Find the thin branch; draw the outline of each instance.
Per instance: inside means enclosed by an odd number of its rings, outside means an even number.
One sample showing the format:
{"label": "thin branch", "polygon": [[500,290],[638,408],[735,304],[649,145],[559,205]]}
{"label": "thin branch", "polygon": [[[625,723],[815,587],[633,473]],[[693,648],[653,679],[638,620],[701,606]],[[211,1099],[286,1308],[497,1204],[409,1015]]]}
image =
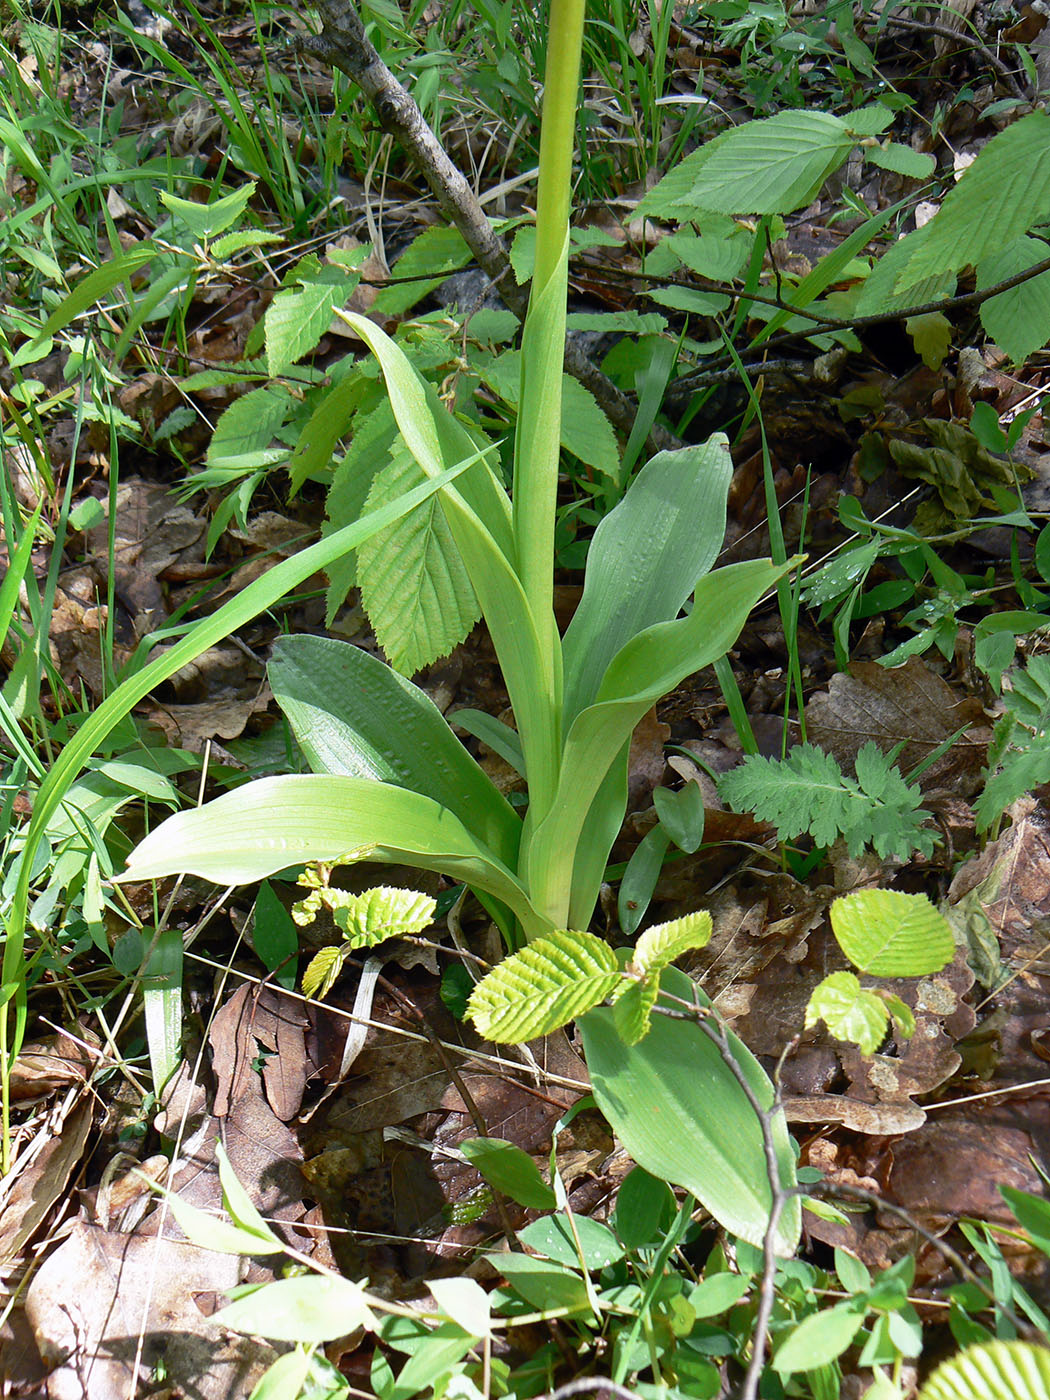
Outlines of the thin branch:
{"label": "thin branch", "polygon": [[620,1400],[638,1400],[637,1393],[614,1381],[597,1378],[578,1378],[540,1397],[540,1400],[572,1400],[572,1397],[584,1394],[608,1395]]}
{"label": "thin branch", "polygon": [[953,43],[958,42],[964,44],[980,56],[1012,90],[1013,95],[1024,100],[1028,95],[1017,79],[1015,70],[1010,69],[976,34],[951,28],[950,26],[898,17],[891,17],[886,22],[886,27],[939,36]]}
{"label": "thin branch", "polygon": [[[364,26],[351,0],[315,0],[323,25],[321,35],[304,35],[295,42],[297,47],[340,69],[359,86],[373,106],[382,129],[395,138],[419,168],[443,216],[458,230],[472,253],[510,310],[523,321],[528,307],[528,289],[518,285],[503,241],[493,228],[467,180],[450,159],[415,102],[381,58],[365,31]],[[566,343],[565,369],[591,391],[615,426],[629,436],[636,410],[627,396],[595,365],[579,343],[571,334]],[[679,440],[657,424],[650,432],[650,443],[655,449],[681,447]]]}

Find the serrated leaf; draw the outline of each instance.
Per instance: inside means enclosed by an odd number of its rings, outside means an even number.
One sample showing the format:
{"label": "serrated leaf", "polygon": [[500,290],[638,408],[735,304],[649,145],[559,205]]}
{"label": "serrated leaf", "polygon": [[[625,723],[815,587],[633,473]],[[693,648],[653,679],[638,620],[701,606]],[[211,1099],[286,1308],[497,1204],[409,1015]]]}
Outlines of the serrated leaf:
{"label": "serrated leaf", "polygon": [[704,147],[706,159],[697,165],[690,189],[670,206],[672,210],[697,208],[730,214],[790,213],[812,201],[830,174],[844,162],[855,142],[840,118],[818,111],[788,111],[769,118],[747,122],[718,136]]}
{"label": "serrated leaf", "polygon": [[351,950],[344,945],[334,945],[322,948],[314,956],[303,973],[302,984],[303,995],[309,998],[321,999],[330,991],[338,977]]}
{"label": "serrated leaf", "polygon": [[622,981],[618,963],[610,946],[594,935],[579,931],[558,931],[550,936],[534,940],[529,946],[505,959],[476,986],[468,1004],[468,1016],[481,1036],[498,1043],[517,1043],[550,1033],[602,1002]]}
{"label": "serrated leaf", "polygon": [[1016,1340],[987,1342],[969,1348],[941,1364],[926,1381],[919,1392],[918,1400],[1046,1400],[1050,1393],[1050,1348]]}
{"label": "serrated leaf", "polygon": [[270,445],[284,420],[290,401],[286,391],[260,388],[251,390],[233,402],[219,418],[206,455],[207,467],[220,471],[224,469],[241,474],[257,466],[269,465],[287,455],[287,449],[271,449]]}
{"label": "serrated leaf", "polygon": [[864,150],[865,158],[873,164],[908,178],[927,179],[932,175],[936,167],[936,159],[932,154],[920,152],[896,142],[890,142],[885,146],[878,145]]}
{"label": "serrated leaf", "polygon": [[271,377],[278,377],[313,350],[330,326],[335,307],[344,303],[357,280],[339,268],[324,268],[315,257],[307,266],[302,266],[302,280],[299,286],[287,288],[277,293],[266,312],[264,326],[267,367]]}
{"label": "serrated leaf", "polygon": [[712,934],[713,926],[710,913],[704,909],[649,928],[637,940],[630,966],[643,974],[659,973],[684,952],[705,947]]}
{"label": "serrated leaf", "polygon": [[418,235],[398,258],[392,270],[397,281],[379,291],[371,309],[382,317],[399,317],[425,297],[429,292],[446,280],[447,275],[463,267],[470,261],[471,253],[458,229],[447,225],[433,224]]}
{"label": "serrated leaf", "polygon": [[805,1024],[807,1030],[822,1019],[831,1034],[838,1039],[856,1044],[866,1054],[873,1054],[885,1036],[889,1020],[886,1004],[873,992],[863,989],[857,977],[850,972],[840,971],[826,976],[813,991],[806,1009]]}
{"label": "serrated leaf", "polygon": [[[389,528],[376,533],[358,552],[358,575],[362,601],[378,639],[393,667],[408,676],[450,651],[464,639],[481,615],[472,584],[440,505],[434,497]],[[376,474],[366,501],[366,513],[392,501],[425,478],[411,454],[403,447],[394,451],[390,463]]]}
{"label": "serrated leaf", "polygon": [[930,230],[898,279],[898,290],[912,288],[929,275],[976,265],[1034,227],[1050,219],[1050,116],[1039,110],[1024,117],[991,139],[945,197],[939,211],[922,231]]}
{"label": "serrated leaf", "polygon": [[1009,684],[1001,696],[1005,707],[1016,719],[1018,723],[1036,735],[1041,735],[1050,729],[1050,657],[1043,655],[1032,655],[1027,660],[1025,667],[1010,670],[1006,678]]}
{"label": "serrated leaf", "polygon": [[750,240],[742,233],[728,238],[711,235],[698,235],[688,230],[680,230],[665,241],[685,266],[700,276],[716,281],[730,282],[741,270],[748,257]]}
{"label": "serrated leaf", "polygon": [[950,926],[925,895],[875,889],[859,891],[835,900],[830,909],[831,927],[844,953],[859,970],[880,977],[920,976],[938,971],[951,962],[955,952],[954,938]]}
{"label": "serrated leaf", "polygon": [[958,278],[954,271],[940,268],[934,269],[921,280],[901,290],[898,286],[902,273],[923,246],[932,228],[932,221],[892,244],[877,261],[861,289],[854,309],[858,316],[878,314],[923,304],[953,295]]}
{"label": "serrated leaf", "polygon": [[1002,755],[997,771],[987,778],[984,789],[975,805],[975,823],[977,832],[984,832],[997,820],[1011,803],[1032,790],[1050,781],[1050,741],[1044,736],[1039,739],[1032,748],[1021,750],[1012,749]]}
{"label": "serrated leaf", "polygon": [[417,891],[396,887],[378,886],[352,896],[333,911],[334,920],[352,948],[369,947],[395,936],[420,933],[432,923],[436,907],[436,899]]}
{"label": "serrated leaf", "polygon": [[[1050,340],[1050,272],[1044,272],[983,302],[980,308],[981,321],[986,331],[1016,364],[1021,364]],[[1047,244],[1029,237],[1021,237],[982,260],[977,268],[977,290],[981,291],[1026,270],[1047,257]]]}

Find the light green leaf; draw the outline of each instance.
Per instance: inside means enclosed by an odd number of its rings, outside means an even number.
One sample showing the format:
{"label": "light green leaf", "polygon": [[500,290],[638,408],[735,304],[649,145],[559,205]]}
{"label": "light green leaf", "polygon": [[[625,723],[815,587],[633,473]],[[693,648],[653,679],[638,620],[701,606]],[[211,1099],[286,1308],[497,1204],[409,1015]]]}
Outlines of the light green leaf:
{"label": "light green leaf", "polygon": [[453,733],[438,708],[423,691],[359,647],[333,639],[302,635],[277,638],[267,667],[268,682],[313,770],[393,783],[431,797],[445,808],[470,814],[471,828],[507,866],[515,866],[521,829],[520,819]]}
{"label": "light green leaf", "polygon": [[914,289],[925,277],[976,265],[1034,227],[1050,219],[1050,115],[1038,110],[1020,119],[991,139],[945,197],[937,215],[924,228],[930,230],[898,279],[898,290]]}
{"label": "light green leaf", "polygon": [[574,1215],[575,1237],[566,1214],[559,1213],[534,1221],[518,1233],[518,1240],[530,1249],[555,1261],[576,1268],[584,1266],[589,1270],[600,1270],[624,1258],[625,1250],[607,1226],[585,1215]]}
{"label": "light green leaf", "polygon": [[838,899],[831,905],[830,916],[835,936],[846,955],[859,970],[880,977],[918,976],[938,971],[952,961],[955,950],[951,927],[925,895],[873,889],[860,891]]}
{"label": "light green leaf", "polygon": [[158,197],[175,219],[191,232],[196,239],[208,239],[230,227],[242,214],[256,190],[256,183],[251,181],[225,196],[205,204],[179,197],[165,190],[158,191]]}
{"label": "light green leaf", "polygon": [[441,1311],[466,1332],[477,1338],[489,1337],[491,1330],[491,1307],[488,1294],[474,1279],[467,1277],[431,1279],[429,1288]]}
{"label": "light green leaf", "polygon": [[160,825],[132,852],[122,881],[154,879],[177,873],[193,873],[222,885],[259,881],[289,866],[315,861],[336,861],[347,856],[414,865],[447,873],[502,900],[533,934],[545,930],[513,873],[446,808],[424,795],[366,779],[327,775],[294,775],[259,779],[222,795],[204,806],[178,813]]}
{"label": "light green leaf", "polygon": [[724,539],[726,500],[732,474],[727,439],[719,433],[700,446],[656,454],[640,471],[621,500],[599,523],[589,547],[583,595],[564,637],[566,723],[593,701],[609,664],[626,643],[648,627],[676,618],[700,579],[712,567]]}
{"label": "light green leaf", "polygon": [[468,1017],[481,1035],[498,1043],[517,1043],[548,1034],[598,1004],[621,983],[618,961],[609,945],[592,934],[580,931],[560,931],[535,941],[502,962],[477,984],[468,1002]]}
{"label": "light green leaf", "polygon": [[314,955],[303,974],[302,983],[303,995],[308,998],[323,999],[335,984],[347,959],[352,951],[346,944],[323,947]]}
{"label": "light green leaf", "polygon": [[949,318],[941,312],[928,312],[906,319],[905,328],[924,364],[931,370],[939,370],[951,347],[953,328]]}
{"label": "light green leaf", "polygon": [[697,208],[732,214],[760,214],[789,213],[813,201],[828,177],[845,161],[855,141],[840,118],[818,111],[788,111],[769,118],[747,122],[716,137],[704,147],[707,157],[698,167],[690,190],[670,206],[677,211]]}
{"label": "light green leaf", "polygon": [[935,269],[924,279],[900,291],[898,287],[901,275],[928,238],[933,225],[933,220],[891,244],[878,260],[863,285],[856,302],[856,313],[860,316],[883,313],[926,303],[950,296],[955,292],[957,277],[953,270]]}
{"label": "light green leaf", "polygon": [[889,142],[886,146],[878,145],[864,149],[865,159],[873,164],[908,178],[929,179],[936,167],[936,158],[931,154],[917,151],[907,146],[894,142]]}
{"label": "light green leaf", "polygon": [[823,1018],[831,1034],[838,1039],[857,1044],[864,1054],[873,1054],[884,1039],[890,1016],[885,1002],[873,992],[863,989],[855,975],[847,971],[840,971],[826,976],[813,991],[806,1009],[805,1026],[808,1030]]}
{"label": "light green leaf", "polygon": [[904,1038],[910,1038],[915,1032],[915,1017],[910,1007],[899,996],[881,990],[880,994],[887,1007],[900,1035]]}
{"label": "light green leaf", "polygon": [[689,269],[701,276],[711,280],[728,282],[739,274],[748,257],[750,240],[742,230],[736,235],[729,238],[712,235],[697,235],[683,228],[671,236],[666,243]]}
{"label": "light green leaf", "polygon": [[557,1204],[555,1193],[543,1178],[534,1160],[521,1149],[506,1140],[494,1138],[465,1139],[460,1145],[459,1150],[492,1187],[529,1209],[553,1210]]}
{"label": "light green leaf", "polygon": [[677,792],[666,788],[657,788],[653,794],[654,805],[661,825],[678,848],[688,854],[694,853],[702,842],[705,823],[705,810],[702,790],[697,782],[688,781]]}
{"label": "light green leaf", "polygon": [[742,1299],[749,1291],[752,1281],[738,1274],[725,1272],[714,1274],[701,1280],[687,1295],[687,1299],[697,1318],[704,1318],[718,1316],[726,1312]]}
{"label": "light green leaf", "polygon": [[1046,1400],[1050,1395],[1050,1348],[1016,1340],[990,1342],[976,1345],[941,1363],[920,1389],[918,1400]]}
{"label": "light green leaf", "polygon": [[[571,376],[564,375],[562,382],[562,417],[560,438],[562,447],[582,461],[614,479],[618,476],[620,459],[614,430],[592,394]],[[480,369],[481,375],[495,392],[513,407],[519,408],[522,351],[507,351]]]}
{"label": "light green leaf", "polygon": [[[362,601],[381,646],[395,669],[409,676],[454,649],[467,635],[480,616],[472,583],[437,498],[432,499],[375,536],[358,550],[358,575]],[[372,511],[397,498],[421,479],[422,473],[408,449],[401,449],[374,478],[364,509]]]}
{"label": "light green leaf", "polygon": [[275,296],[265,314],[264,327],[267,367],[270,377],[278,377],[312,351],[329,328],[335,306],[344,304],[359,279],[340,268],[322,265],[313,255],[300,263],[291,278],[300,285],[287,287]]}
{"label": "light green leaf", "polygon": [[501,1253],[485,1256],[497,1272],[503,1275],[515,1291],[538,1311],[550,1311],[564,1309],[574,1312],[590,1312],[590,1303],[587,1286],[581,1275],[554,1261],[520,1254]]}
{"label": "light green leaf", "polygon": [[264,1234],[237,1226],[230,1221],[189,1204],[175,1193],[159,1187],[150,1179],[148,1185],[166,1198],[168,1208],[189,1240],[198,1246],[215,1252],[243,1256],[265,1255],[283,1252],[285,1246],[269,1231]]}
{"label": "light green leaf", "polygon": [[305,1382],[313,1364],[313,1358],[309,1350],[297,1349],[279,1357],[261,1378],[251,1393],[249,1400],[299,1400]]}
{"label": "light green leaf", "polygon": [[374,1330],[375,1318],[367,1302],[367,1295],[361,1286],[346,1279],[326,1275],[281,1279],[260,1288],[230,1304],[213,1316],[214,1323],[232,1330],[282,1341],[319,1344],[351,1333],[358,1328]]}
{"label": "light green leaf", "polygon": [[[593,1091],[599,1107],[633,1159],[649,1173],[690,1191],[726,1229],[761,1248],[769,1219],[771,1196],[760,1124],[752,1106],[712,1040],[694,1023],[655,1015],[649,1035],[633,1048],[625,1046],[609,1008],[597,1008],[579,1020]],[[763,1105],[772,1105],[773,1087],[755,1059],[736,1037],[729,1035],[730,1050]],[[790,1257],[796,1247],[801,1227],[801,1209],[797,1198],[789,1200],[781,1217],[775,1241],[777,1252]],[[794,1156],[782,1114],[771,1120],[778,1163],[784,1186],[794,1186]],[[679,970],[667,967],[662,978],[662,992],[708,1007],[708,998]]]}
{"label": "light green leaf", "polygon": [[348,943],[354,948],[373,946],[391,937],[420,933],[433,922],[437,901],[430,896],[413,890],[396,887],[377,886],[351,897],[334,910],[333,917]]}
{"label": "light green leaf", "polygon": [[158,256],[158,249],[150,242],[143,242],[132,246],[86,275],[59,304],[35,334],[32,342],[39,343],[67,325],[122,283],[127,281],[133,273]]}
{"label": "light green leaf", "polygon": [[215,471],[229,470],[245,474],[255,466],[266,465],[288,456],[287,449],[282,448],[270,450],[270,446],[288,411],[291,397],[282,389],[259,388],[250,391],[233,402],[219,418],[206,455],[207,466]]}
{"label": "light green leaf", "polygon": [[638,939],[630,961],[625,970],[627,975],[637,979],[617,1000],[614,1007],[614,1018],[627,1044],[634,1045],[649,1032],[651,1012],[659,991],[660,977],[664,968],[688,950],[704,947],[712,935],[712,920],[708,911],[699,911],[650,928]]}
{"label": "light green leaf", "polygon": [[[1050,272],[1045,272],[984,302],[980,309],[982,324],[990,336],[1003,348],[1014,363],[1020,364],[1050,340]],[[977,267],[977,291],[1007,279],[1046,259],[1048,252],[1047,243],[1023,236],[1000,251],[983,259]]]}
{"label": "light green leaf", "polygon": [[478,739],[506,762],[522,777],[526,776],[520,738],[516,731],[507,724],[486,712],[469,708],[452,711],[452,723]]}
{"label": "light green leaf", "polygon": [[832,1362],[851,1345],[864,1320],[865,1306],[850,1300],[806,1317],[794,1328],[787,1332],[785,1340],[777,1350],[772,1360],[772,1368],[782,1375],[790,1375],[800,1371],[815,1370]]}
{"label": "light green leaf", "polygon": [[247,1192],[237,1176],[221,1142],[217,1142],[215,1150],[224,1207],[237,1227],[250,1233],[267,1244],[281,1243],[252,1202]]}

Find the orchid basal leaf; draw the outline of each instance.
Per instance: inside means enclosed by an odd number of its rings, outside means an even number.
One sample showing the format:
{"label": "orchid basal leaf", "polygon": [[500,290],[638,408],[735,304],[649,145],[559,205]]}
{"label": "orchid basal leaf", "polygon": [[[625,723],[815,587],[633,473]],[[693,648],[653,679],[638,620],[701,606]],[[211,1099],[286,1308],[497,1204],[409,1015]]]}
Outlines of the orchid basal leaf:
{"label": "orchid basal leaf", "polygon": [[260,880],[287,867],[314,861],[336,861],[351,857],[410,864],[444,873],[495,896],[509,907],[532,937],[544,930],[515,875],[448,810],[424,795],[365,779],[327,775],[296,775],[261,779],[227,793],[200,808],[178,813],[161,824],[131,853],[122,881],[152,880],[179,873],[192,873],[226,886]]}

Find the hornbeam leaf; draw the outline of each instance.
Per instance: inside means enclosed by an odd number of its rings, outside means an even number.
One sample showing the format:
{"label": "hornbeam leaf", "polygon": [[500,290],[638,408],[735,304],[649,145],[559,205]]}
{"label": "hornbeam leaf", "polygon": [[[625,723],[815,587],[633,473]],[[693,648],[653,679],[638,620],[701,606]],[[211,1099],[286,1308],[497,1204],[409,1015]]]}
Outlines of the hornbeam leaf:
{"label": "hornbeam leaf", "polygon": [[578,931],[561,931],[534,941],[517,953],[505,959],[476,986],[468,1002],[467,1014],[480,1034],[497,1043],[519,1043],[549,1033],[599,1004],[622,982],[618,961],[611,947],[595,935]]}
{"label": "hornbeam leaf", "polygon": [[871,888],[838,899],[831,905],[830,916],[835,937],[851,962],[861,971],[879,977],[919,976],[939,971],[952,960],[955,950],[954,939],[950,926],[925,895]]}

